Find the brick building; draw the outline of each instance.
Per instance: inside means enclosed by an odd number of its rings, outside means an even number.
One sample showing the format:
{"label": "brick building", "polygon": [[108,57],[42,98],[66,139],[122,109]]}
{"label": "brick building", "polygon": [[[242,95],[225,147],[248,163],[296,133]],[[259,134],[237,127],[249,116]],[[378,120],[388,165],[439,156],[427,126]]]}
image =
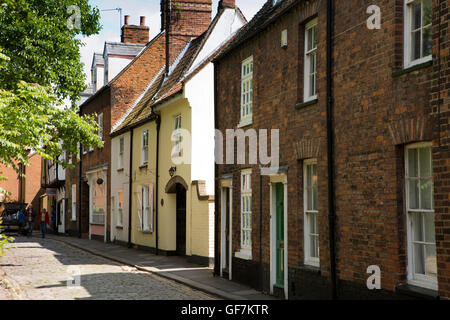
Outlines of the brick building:
{"label": "brick building", "polygon": [[[449,214],[449,116],[448,79],[449,57],[448,15],[449,1],[335,1],[269,0],[222,54],[215,60],[216,86],[216,126],[222,133],[224,146],[234,139],[233,134],[227,138],[227,129],[243,129],[254,147],[257,143],[259,129],[279,129],[279,169],[267,171],[261,163],[251,165],[248,147],[244,164],[216,164],[216,273],[276,295],[291,299],[332,298],[363,298],[450,297]],[[368,9],[372,4],[381,9],[381,29],[368,28]],[[369,290],[366,282],[373,267],[381,270],[381,290]],[[232,145],[236,158],[243,153]],[[271,134],[269,150],[277,135]]]}
{"label": "brick building", "polygon": [[28,166],[19,165],[20,170],[26,177],[20,177],[18,173],[12,168],[8,168],[4,166],[0,166],[0,176],[1,176],[7,179],[0,182],[0,188],[10,193],[9,196],[2,192],[0,192],[0,209],[3,203],[17,203],[25,205],[32,204],[35,210],[39,210],[40,204],[40,198],[43,192],[40,182],[41,170],[41,157],[37,154],[33,152],[29,156],[30,165]]}

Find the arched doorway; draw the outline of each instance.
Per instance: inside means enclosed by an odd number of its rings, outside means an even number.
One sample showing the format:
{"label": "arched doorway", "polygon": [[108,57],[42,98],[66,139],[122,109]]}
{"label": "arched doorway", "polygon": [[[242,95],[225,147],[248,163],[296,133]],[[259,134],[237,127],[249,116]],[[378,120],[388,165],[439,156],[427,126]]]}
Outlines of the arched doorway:
{"label": "arched doorway", "polygon": [[184,179],[179,176],[175,176],[168,182],[165,189],[166,193],[172,194],[176,194],[176,254],[182,256],[186,255],[186,195],[188,187]]}

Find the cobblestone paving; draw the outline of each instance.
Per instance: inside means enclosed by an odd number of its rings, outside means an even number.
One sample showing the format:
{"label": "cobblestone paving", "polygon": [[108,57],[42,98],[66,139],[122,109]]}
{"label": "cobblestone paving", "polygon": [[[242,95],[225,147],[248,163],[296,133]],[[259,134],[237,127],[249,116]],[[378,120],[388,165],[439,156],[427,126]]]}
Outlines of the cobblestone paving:
{"label": "cobblestone paving", "polygon": [[[12,249],[6,251],[5,255],[0,258],[0,283],[5,287],[10,287],[7,293],[1,294],[3,288],[0,288],[0,299],[4,299],[10,294],[15,299],[48,300],[72,300],[76,299],[87,300],[204,300],[213,298],[203,293],[174,282],[104,259],[54,240],[49,239],[17,237]],[[79,286],[76,286],[75,277],[79,274]],[[75,285],[68,286],[68,282]]]}

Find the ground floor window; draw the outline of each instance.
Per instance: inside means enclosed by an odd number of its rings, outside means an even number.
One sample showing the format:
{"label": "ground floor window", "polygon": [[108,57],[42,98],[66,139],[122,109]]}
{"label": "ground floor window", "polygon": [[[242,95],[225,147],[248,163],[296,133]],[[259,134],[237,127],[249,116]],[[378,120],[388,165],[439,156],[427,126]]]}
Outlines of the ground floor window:
{"label": "ground floor window", "polygon": [[304,244],[305,264],[316,266],[319,266],[319,239],[318,216],[318,187],[317,164],[317,160],[309,160],[304,162],[303,178],[304,182]]}
{"label": "ground floor window", "polygon": [[408,277],[409,281],[415,284],[435,289],[437,288],[437,270],[436,253],[435,224],[434,203],[433,194],[432,149],[431,144],[425,143],[407,146],[405,156],[406,177],[405,186],[407,216],[408,260]]}

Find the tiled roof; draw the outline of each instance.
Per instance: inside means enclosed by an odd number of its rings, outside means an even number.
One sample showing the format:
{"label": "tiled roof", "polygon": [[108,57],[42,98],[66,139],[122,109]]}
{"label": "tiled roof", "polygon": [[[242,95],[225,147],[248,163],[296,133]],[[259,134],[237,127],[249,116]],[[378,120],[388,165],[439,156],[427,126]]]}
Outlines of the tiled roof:
{"label": "tiled roof", "polygon": [[[163,69],[160,73],[157,78],[153,80],[151,84],[145,91],[131,111],[128,115],[117,128],[113,128],[112,135],[116,135],[129,128],[137,125],[151,119],[152,111],[152,106],[160,103],[182,92],[184,83],[190,79],[202,69],[206,64],[210,62],[233,40],[237,33],[233,35],[221,45],[205,59],[197,65],[193,66],[195,60],[221,16],[220,12],[211,23],[209,28],[201,35],[190,42],[179,56],[172,66],[168,78],[164,78]],[[236,9],[245,21],[245,18],[237,7]],[[190,72],[187,71],[194,67]]]}
{"label": "tiled roof", "polygon": [[113,134],[120,132],[124,129],[131,126],[131,127],[150,118],[152,112],[151,107],[160,101],[181,91],[183,87],[181,81],[185,73],[195,58],[198,51],[202,44],[206,34],[206,33],[192,40],[191,41],[180,54],[176,61],[173,64],[168,78],[165,77],[164,68],[161,71],[153,81],[150,86],[146,88],[144,95],[140,97],[138,102],[130,113],[126,118],[112,133]]}
{"label": "tiled roof", "polygon": [[228,44],[216,58],[215,60],[219,60],[227,53],[239,45],[252,37],[262,31],[279,17],[286,12],[299,3],[305,0],[281,0],[278,4],[274,5],[272,0],[267,0],[267,1],[260,10],[253,18],[250,22],[240,29],[240,30],[233,40]]}
{"label": "tiled roof", "polygon": [[145,48],[145,44],[120,43],[114,42],[105,42],[105,51],[107,51],[109,55],[110,54],[128,56],[136,56]]}

